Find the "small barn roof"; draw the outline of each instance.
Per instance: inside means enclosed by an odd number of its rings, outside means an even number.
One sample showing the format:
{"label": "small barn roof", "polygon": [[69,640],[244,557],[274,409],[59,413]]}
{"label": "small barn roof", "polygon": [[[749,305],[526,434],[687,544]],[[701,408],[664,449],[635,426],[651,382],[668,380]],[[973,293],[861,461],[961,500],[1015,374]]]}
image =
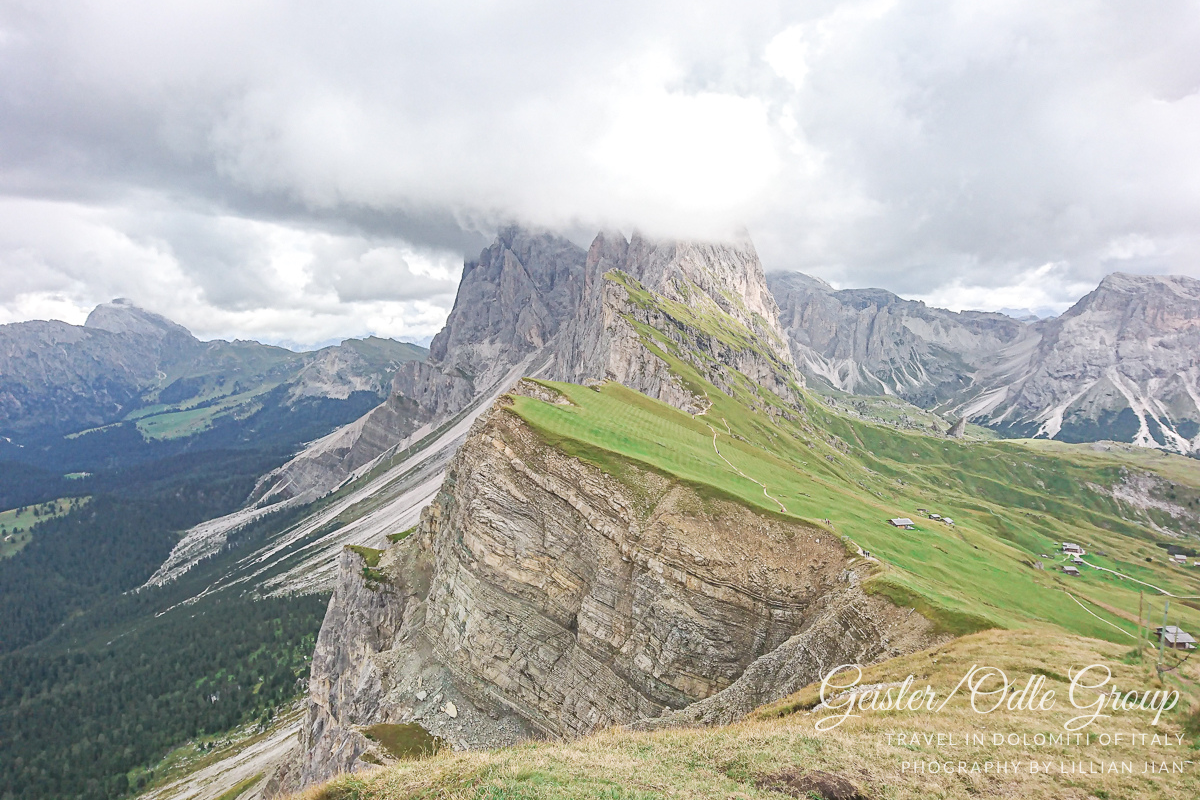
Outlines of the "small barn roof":
{"label": "small barn roof", "polygon": [[1158,628],[1158,632],[1167,636],[1169,641],[1175,641],[1183,643],[1192,643],[1196,642],[1195,638],[1177,626],[1168,626]]}
{"label": "small barn roof", "polygon": [[899,527],[912,526],[916,524],[910,519],[908,518],[894,518],[889,520],[890,524]]}

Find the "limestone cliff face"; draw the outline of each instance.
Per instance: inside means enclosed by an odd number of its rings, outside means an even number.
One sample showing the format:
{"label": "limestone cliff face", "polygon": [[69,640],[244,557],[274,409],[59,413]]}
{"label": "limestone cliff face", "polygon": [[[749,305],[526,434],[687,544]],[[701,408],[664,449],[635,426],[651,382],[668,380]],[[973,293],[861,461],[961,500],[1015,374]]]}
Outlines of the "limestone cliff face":
{"label": "limestone cliff face", "polygon": [[370,744],[357,730],[330,724],[337,720],[363,714],[380,704],[383,698],[382,676],[370,658],[391,645],[403,621],[407,600],[391,583],[371,581],[363,574],[367,566],[361,554],[345,549],[339,565],[339,578],[313,655],[309,691],[308,727],[304,736],[310,747],[304,758],[314,763],[351,764]]}
{"label": "limestone cliff face", "polygon": [[748,240],[730,244],[649,240],[636,233],[628,243],[620,233],[601,233],[590,246],[584,271],[582,308],[573,324],[564,331],[556,348],[554,377],[578,383],[590,379],[611,379],[689,412],[701,409],[705,402],[688,391],[664,360],[647,347],[644,332],[651,329],[659,339],[655,346],[668,349],[722,389],[728,388],[734,371],[790,400],[798,376],[778,318],[778,310],[768,288],[758,257]]}
{"label": "limestone cliff face", "polygon": [[564,324],[574,319],[579,307],[585,251],[565,238],[551,234],[512,226],[500,230],[495,242],[480,254],[479,260],[466,262],[455,304],[446,325],[431,343],[429,364],[472,381],[481,390],[531,353],[550,343]]}
{"label": "limestone cliff face", "polygon": [[[725,716],[736,717],[798,681],[806,681],[830,664],[878,659],[928,644],[932,630],[924,619],[863,595],[856,585],[860,577],[839,539],[825,531],[696,494],[693,490],[632,466],[620,480],[548,446],[502,402],[477,422],[452,462],[443,489],[413,535],[385,551],[378,568],[384,579],[373,588],[360,578],[361,565],[348,556],[314,658],[302,780],[306,784],[359,766],[371,743],[358,732],[365,725],[416,721],[457,748],[505,745],[530,737],[573,737],[607,726],[651,719],[714,697]],[[528,382],[520,389],[553,403],[563,400]]]}

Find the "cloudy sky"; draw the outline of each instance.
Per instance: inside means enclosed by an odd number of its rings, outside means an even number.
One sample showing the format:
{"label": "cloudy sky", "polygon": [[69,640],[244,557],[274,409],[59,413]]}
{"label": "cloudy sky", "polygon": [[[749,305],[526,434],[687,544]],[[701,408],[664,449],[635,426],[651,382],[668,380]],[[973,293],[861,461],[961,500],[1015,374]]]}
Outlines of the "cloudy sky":
{"label": "cloudy sky", "polygon": [[748,227],[768,270],[804,270],[840,286],[878,286],[949,308],[1065,308],[1110,271],[1200,275],[1200,2],[809,2],[805,3],[611,2],[285,2],[281,0],[0,0],[0,322],[49,317],[80,323],[94,304],[122,295],[181,322],[203,337],[244,337],[302,346],[368,333],[420,340],[438,331],[448,311],[464,256],[475,256],[503,221],[518,220],[563,231],[584,244],[599,227],[639,228],[655,235],[718,238]]}

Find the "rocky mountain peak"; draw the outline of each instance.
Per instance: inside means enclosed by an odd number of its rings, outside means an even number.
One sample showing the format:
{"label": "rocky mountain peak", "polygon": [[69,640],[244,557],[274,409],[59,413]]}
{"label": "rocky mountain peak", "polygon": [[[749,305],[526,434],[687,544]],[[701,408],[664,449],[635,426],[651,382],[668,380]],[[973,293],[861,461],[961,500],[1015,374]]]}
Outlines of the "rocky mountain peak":
{"label": "rocky mountain peak", "polygon": [[[545,345],[558,331],[563,322],[574,315],[579,302],[586,251],[565,238],[552,233],[513,225],[503,228],[489,247],[482,251],[478,259],[466,262],[455,303],[444,329],[431,341],[430,362],[475,377],[495,366],[505,367],[519,362],[521,357]],[[496,365],[498,357],[504,364]]]}
{"label": "rocky mountain peak", "polygon": [[817,277],[794,271],[772,272],[767,280],[774,294],[778,294],[782,290],[810,290],[828,293],[836,291],[830,284]]}
{"label": "rocky mountain peak", "polygon": [[754,317],[760,317],[771,330],[779,331],[778,308],[770,291],[756,250],[747,236],[731,242],[709,242],[686,240],[652,240],[635,231],[627,248],[624,270],[648,288],[678,302],[691,303],[693,292],[697,289],[712,300],[725,312],[753,328],[761,324]]}
{"label": "rocky mountain peak", "polygon": [[1112,273],[1104,278],[1095,290],[1085,296],[1060,317],[1047,326],[1053,335],[1061,328],[1069,328],[1082,323],[1107,327],[1110,340],[1115,335],[1152,335],[1200,327],[1200,280],[1182,276],[1152,276]]}
{"label": "rocky mountain peak", "polygon": [[120,334],[138,334],[162,339],[168,336],[181,337],[194,340],[193,334],[184,327],[162,316],[138,307],[126,298],[117,298],[109,303],[99,305],[91,312],[85,322],[84,327]]}
{"label": "rocky mountain peak", "polygon": [[1184,276],[1158,275],[1139,275],[1118,272],[1110,274],[1103,278],[1097,288],[1097,292],[1112,293],[1139,294],[1149,292],[1160,292],[1174,295],[1182,299],[1192,301],[1200,301],[1200,280]]}

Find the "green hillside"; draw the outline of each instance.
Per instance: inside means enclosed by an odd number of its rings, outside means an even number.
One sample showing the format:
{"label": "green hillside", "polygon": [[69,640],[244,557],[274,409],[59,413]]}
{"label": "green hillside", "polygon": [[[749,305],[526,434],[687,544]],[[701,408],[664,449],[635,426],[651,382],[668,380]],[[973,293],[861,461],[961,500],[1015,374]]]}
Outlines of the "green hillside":
{"label": "green hillside", "polygon": [[[929,614],[955,634],[994,626],[1008,628],[1048,623],[1070,632],[1120,642],[1134,642],[1140,589],[1155,598],[1149,604],[1161,615],[1160,593],[1132,578],[1179,596],[1200,596],[1200,571],[1168,564],[1165,538],[1103,491],[1122,478],[1120,455],[1092,451],[1090,447],[1010,441],[971,442],[907,433],[838,414],[806,395],[806,414],[791,421],[746,407],[691,372],[689,382],[706,393],[712,404],[707,413],[693,417],[611,382],[595,388],[544,382],[570,402],[567,406],[516,395],[511,409],[561,450],[585,459],[620,478],[622,462],[632,461],[683,481],[729,496],[767,512],[782,513],[830,530],[880,560],[869,587]],[[1200,487],[1200,463],[1179,457],[1155,458],[1184,493]],[[1084,567],[1080,578],[1062,575],[1061,542],[1079,542],[1089,553],[1085,560],[1129,577]],[[1173,604],[1172,621],[1198,627],[1200,616],[1191,600]],[[895,529],[885,520],[905,516],[917,521],[916,530]],[[923,517],[918,508],[954,519],[953,526]]]}

